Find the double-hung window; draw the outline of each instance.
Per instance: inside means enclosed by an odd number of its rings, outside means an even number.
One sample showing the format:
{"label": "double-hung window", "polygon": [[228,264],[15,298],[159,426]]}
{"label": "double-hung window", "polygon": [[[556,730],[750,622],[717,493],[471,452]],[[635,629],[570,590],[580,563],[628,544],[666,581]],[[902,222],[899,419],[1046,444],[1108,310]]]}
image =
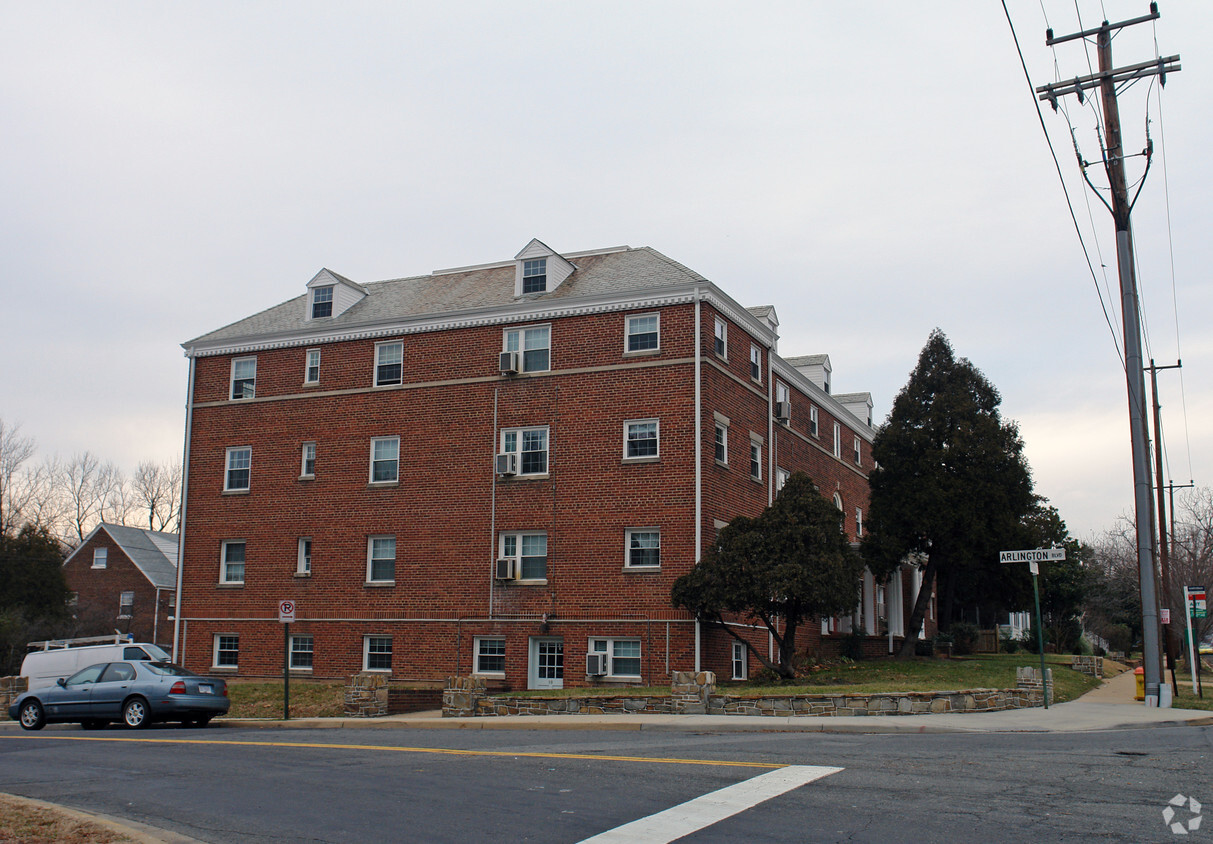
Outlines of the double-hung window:
{"label": "double-hung window", "polygon": [[546,292],[546,258],[524,260],[523,265],[522,290],[523,294]]}
{"label": "double-hung window", "polygon": [[631,420],[624,423],[624,460],[637,460],[654,459],[659,457],[659,421],[654,418],[644,420]]}
{"label": "double-hung window", "polygon": [[302,444],[301,455],[301,478],[313,478],[315,473],[316,453],[316,444],[312,442]]}
{"label": "double-hung window", "polygon": [[107,566],[108,549],[104,548],[95,548],[93,554],[92,568],[99,569],[105,569]]}
{"label": "double-hung window", "polygon": [[231,399],[235,400],[255,397],[256,366],[257,362],[256,357],[235,358],[231,365]]}
{"label": "double-hung window", "polygon": [[625,352],[636,352],[657,351],[660,346],[659,334],[660,320],[659,313],[632,316],[628,316],[626,320],[626,341]]}
{"label": "double-hung window", "polygon": [[863,536],[863,513],[862,508],[857,507],[855,510],[855,536],[858,538]]}
{"label": "double-hung window", "polygon": [[818,407],[810,405],[810,418],[809,431],[811,436],[815,437],[819,437],[819,424]]}
{"label": "double-hung window", "polygon": [[791,411],[790,392],[788,386],[782,382],[776,381],[775,395],[777,407],[776,414],[781,420],[790,425],[791,421]]}
{"label": "double-hung window", "polygon": [[226,450],[226,463],[224,491],[248,491],[250,487],[251,459],[251,447],[231,447]]}
{"label": "double-hung window", "polygon": [[135,593],[132,591],[124,591],[120,593],[120,598],[118,616],[120,618],[130,618],[133,613],[133,605]]}
{"label": "double-hung window", "polygon": [[213,642],[213,667],[218,668],[229,668],[234,669],[238,667],[239,644],[239,636],[230,634],[215,634]]}
{"label": "double-hung window", "polygon": [[533,427],[528,428],[504,429],[501,435],[501,454],[517,454],[518,472],[519,476],[532,475],[543,475],[548,473],[548,427]]}
{"label": "double-hung window", "polygon": [[714,454],[715,460],[718,464],[727,466],[728,462],[728,429],[730,423],[728,419],[719,413],[715,413],[714,442]]}
{"label": "double-hung window", "polygon": [[319,382],[320,378],[321,349],[309,349],[306,351],[305,374],[305,384],[314,384]]}
{"label": "double-hung window", "polygon": [[376,345],[375,386],[398,385],[402,383],[402,364],[403,342],[381,343]]}
{"label": "double-hung window", "polygon": [[371,439],[370,468],[370,483],[397,483],[399,478],[399,437],[385,437]]}
{"label": "double-hung window", "polygon": [[625,564],[628,569],[641,568],[659,568],[661,564],[661,533],[659,528],[645,528],[643,529],[627,529],[626,534],[626,551]]}
{"label": "double-hung window", "polygon": [[519,353],[519,366],[521,372],[535,372],[548,371],[550,367],[550,325],[513,329],[509,329],[504,332],[503,351]]}
{"label": "double-hung window", "polygon": [[727,358],[727,325],[721,318],[715,318],[714,329],[714,349],[716,356],[723,358]]}
{"label": "double-hung window", "polygon": [[502,534],[500,538],[500,558],[514,560],[514,568],[519,580],[545,580],[547,576],[547,534],[540,532],[513,532]]}
{"label": "double-hung window", "polygon": [[861,465],[861,459],[862,455],[861,450],[861,441],[859,437],[855,437],[853,441],[853,445],[854,461],[857,466]]}
{"label": "double-hung window", "polygon": [[296,574],[303,576],[310,575],[312,568],[312,540],[309,536],[298,539],[297,558],[297,567]]}
{"label": "double-hung window", "polygon": [[296,670],[306,670],[310,671],[313,667],[314,645],[314,638],[310,635],[299,635],[290,637],[290,668]]}
{"label": "double-hung window", "polygon": [[637,639],[624,639],[596,638],[589,641],[588,652],[607,655],[607,675],[614,677],[641,678],[641,641]]}
{"label": "double-hung window", "polygon": [[745,644],[738,642],[732,642],[732,679],[737,680],[744,680],[748,678],[747,669],[747,648]]}
{"label": "double-hung window", "polygon": [[392,671],[392,640],[390,636],[365,636],[364,641],[364,670],[371,671]]}
{"label": "double-hung window", "polygon": [[243,584],[245,580],[246,558],[246,543],[242,540],[237,541],[224,541],[221,545],[221,559],[220,582],[227,584]]}
{"label": "double-hung window", "polygon": [[475,641],[476,652],[475,675],[505,676],[505,652],[506,642],[505,638],[489,637],[477,637]]}
{"label": "double-hung window", "polygon": [[751,432],[750,437],[750,472],[751,478],[757,481],[761,481],[762,477],[762,447],[763,441],[761,437]]}
{"label": "double-hung window", "polygon": [[777,494],[782,490],[790,475],[790,473],[785,469],[777,467],[775,477],[775,490]]}
{"label": "double-hung window", "polygon": [[312,292],[312,308],[311,315],[312,319],[326,318],[332,316],[334,286],[315,287]]}
{"label": "double-hung window", "polygon": [[761,383],[762,379],[762,356],[761,349],[756,345],[752,344],[750,354],[750,378],[756,382]]}
{"label": "double-hung window", "polygon": [[396,536],[373,536],[368,538],[367,567],[367,582],[372,583],[393,583],[395,579],[396,545]]}
{"label": "double-hung window", "polygon": [[841,458],[841,425],[836,421],[833,426],[833,453],[836,458]]}

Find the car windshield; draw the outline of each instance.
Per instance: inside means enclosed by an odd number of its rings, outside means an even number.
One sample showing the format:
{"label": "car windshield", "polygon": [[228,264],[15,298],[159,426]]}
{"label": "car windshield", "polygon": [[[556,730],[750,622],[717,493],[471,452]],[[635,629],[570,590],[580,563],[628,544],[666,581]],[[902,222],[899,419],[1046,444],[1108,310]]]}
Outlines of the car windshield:
{"label": "car windshield", "polygon": [[157,674],[175,676],[197,676],[192,672],[178,665],[168,662],[150,662],[144,664],[144,667]]}
{"label": "car windshield", "polygon": [[171,659],[171,655],[160,647],[150,644],[143,646],[154,662],[163,662],[168,663]]}

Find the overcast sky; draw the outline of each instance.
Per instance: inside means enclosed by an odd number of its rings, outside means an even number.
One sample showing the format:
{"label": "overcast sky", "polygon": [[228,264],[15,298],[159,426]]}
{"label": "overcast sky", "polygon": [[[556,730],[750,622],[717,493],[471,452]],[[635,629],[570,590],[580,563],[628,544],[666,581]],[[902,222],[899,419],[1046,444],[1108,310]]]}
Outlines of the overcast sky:
{"label": "overcast sky", "polygon": [[[511,257],[533,237],[567,252],[624,244],[653,247],[708,277],[743,304],[777,307],[783,356],[830,353],[836,392],[870,391],[882,420],[935,326],[1001,390],[1004,416],[1019,421],[1037,485],[1081,539],[1107,528],[1133,505],[1112,218],[1080,181],[1066,117],[1043,111],[1101,285],[1111,292],[1112,338],[999,2],[511,2],[0,2],[0,247],[4,276],[0,418],[37,440],[41,455],[90,451],[131,471],[141,459],[167,461],[181,455],[187,370],[180,343],[295,296],[322,266],[364,283]],[[1213,11],[1205,0],[1161,0],[1162,20],[1126,31],[1113,42],[1118,66],[1180,53],[1184,62],[1162,93],[1147,80],[1122,93],[1121,112],[1129,151],[1144,148],[1147,111],[1156,155],[1133,215],[1150,355],[1185,368],[1159,375],[1169,480],[1213,484],[1211,232],[1209,139],[1213,136]],[[1081,42],[1048,49],[1040,0],[1007,0],[1034,85],[1090,72]],[[1084,27],[1145,15],[1147,0],[1077,0]],[[1084,158],[1099,159],[1095,112],[1069,100]],[[1058,36],[1080,29],[1073,0],[1044,0],[1044,11]],[[1127,165],[1135,183],[1144,160]]]}

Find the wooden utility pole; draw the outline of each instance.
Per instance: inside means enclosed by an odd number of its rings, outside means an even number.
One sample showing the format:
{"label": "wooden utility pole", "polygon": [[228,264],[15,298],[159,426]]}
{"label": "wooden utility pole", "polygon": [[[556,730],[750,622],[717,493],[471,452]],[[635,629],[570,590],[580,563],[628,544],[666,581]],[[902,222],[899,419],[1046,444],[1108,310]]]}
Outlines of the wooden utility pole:
{"label": "wooden utility pole", "polygon": [[1151,500],[1151,476],[1145,418],[1145,396],[1141,333],[1130,218],[1132,203],[1128,196],[1116,85],[1156,75],[1165,83],[1165,73],[1179,70],[1178,55],[1114,70],[1111,46],[1113,33],[1135,24],[1156,20],[1159,16],[1157,3],[1151,3],[1148,16],[1111,24],[1105,20],[1100,27],[1055,39],[1050,29],[1045,40],[1048,47],[1078,39],[1097,38],[1099,73],[1037,88],[1039,99],[1049,101],[1056,110],[1058,96],[1074,93],[1082,100],[1086,90],[1099,89],[1104,116],[1105,133],[1104,166],[1111,189],[1110,209],[1115,223],[1119,277],[1122,305],[1124,357],[1129,408],[1138,562],[1143,613],[1143,666],[1146,706],[1159,706],[1162,681],[1158,592],[1153,554],[1154,524]]}

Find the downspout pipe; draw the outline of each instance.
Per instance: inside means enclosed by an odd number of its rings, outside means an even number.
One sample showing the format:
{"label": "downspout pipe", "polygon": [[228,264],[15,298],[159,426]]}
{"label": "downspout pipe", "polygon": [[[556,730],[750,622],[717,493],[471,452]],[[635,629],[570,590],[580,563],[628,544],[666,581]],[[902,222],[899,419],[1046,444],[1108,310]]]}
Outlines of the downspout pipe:
{"label": "downspout pipe", "polygon": [[[701,378],[702,372],[701,349],[702,345],[701,330],[701,290],[697,285],[694,290],[695,311],[694,316],[694,404],[695,423],[694,425],[695,493],[695,565],[699,564],[702,553],[702,473],[702,395]],[[698,615],[695,620],[694,655],[694,669],[697,674],[701,671],[701,622]]]}
{"label": "downspout pipe", "polygon": [[178,648],[181,620],[181,609],[184,556],[184,546],[189,485],[190,457],[196,364],[196,359],[191,352],[186,352],[189,359],[189,368],[183,455],[182,486],[178,532],[178,556],[177,561],[172,660],[176,663],[182,663],[184,655],[179,655]]}

